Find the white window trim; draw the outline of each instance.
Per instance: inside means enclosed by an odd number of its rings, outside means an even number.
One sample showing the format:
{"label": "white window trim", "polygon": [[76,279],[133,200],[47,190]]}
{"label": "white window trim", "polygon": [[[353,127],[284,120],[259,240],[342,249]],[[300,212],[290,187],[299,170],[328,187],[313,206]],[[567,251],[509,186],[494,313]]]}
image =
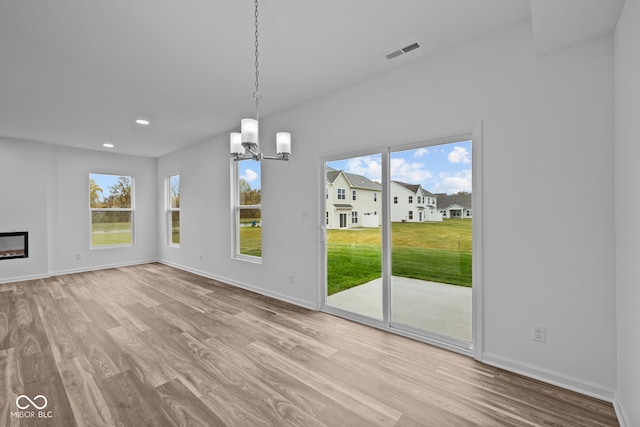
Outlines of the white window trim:
{"label": "white window trim", "polygon": [[[173,208],[171,201],[172,194],[171,193],[171,178],[175,176],[181,177],[179,173],[172,173],[166,176],[165,185],[165,192],[167,212],[166,216],[167,224],[166,228],[167,232],[167,239],[166,237],[167,246],[178,248],[180,247],[180,243],[174,243],[172,240],[172,212],[180,212],[180,208]],[[182,237],[182,234],[179,235]]]}
{"label": "white window trim", "polygon": [[231,192],[231,213],[232,247],[231,257],[234,259],[258,264],[262,264],[262,257],[253,256],[240,253],[240,210],[245,209],[260,209],[262,214],[262,205],[244,205],[240,206],[239,193],[239,189],[238,185],[239,181],[239,173],[238,162],[231,159]]}
{"label": "white window trim", "polygon": [[[131,208],[91,208],[89,200],[89,250],[101,250],[118,248],[131,247],[135,245],[135,179],[134,175],[108,173],[93,172],[89,173],[89,180],[92,175],[101,175],[124,176],[131,178]],[[94,246],[92,242],[93,222],[92,216],[93,212],[109,212],[111,211],[115,212],[122,211],[131,212],[131,243],[106,245]],[[90,191],[86,194],[90,195]]]}

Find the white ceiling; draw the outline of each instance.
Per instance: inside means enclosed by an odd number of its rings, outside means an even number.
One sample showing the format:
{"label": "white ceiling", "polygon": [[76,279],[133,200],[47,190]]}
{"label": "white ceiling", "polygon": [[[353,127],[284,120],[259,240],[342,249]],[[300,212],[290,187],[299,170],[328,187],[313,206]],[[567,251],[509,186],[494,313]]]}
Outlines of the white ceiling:
{"label": "white ceiling", "polygon": [[[115,144],[114,152],[155,157],[238,127],[241,118],[254,116],[253,0],[135,0],[54,0],[0,0],[0,136],[99,150],[105,141]],[[270,115],[482,35],[533,18],[536,51],[540,54],[613,31],[624,0],[324,0],[320,1],[272,0],[260,2],[260,66],[261,116]],[[417,40],[422,41],[424,47],[388,62],[383,55]],[[141,127],[133,123],[138,116],[151,119],[151,126]]]}

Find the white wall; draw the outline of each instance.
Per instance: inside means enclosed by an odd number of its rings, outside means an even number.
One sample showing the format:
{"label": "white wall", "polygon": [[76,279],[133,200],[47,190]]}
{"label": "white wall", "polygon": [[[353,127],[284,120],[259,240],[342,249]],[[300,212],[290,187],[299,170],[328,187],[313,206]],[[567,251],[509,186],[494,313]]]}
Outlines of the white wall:
{"label": "white wall", "polygon": [[616,115],[615,134],[616,241],[617,321],[618,386],[615,405],[619,415],[628,426],[640,425],[640,333],[638,329],[640,325],[640,270],[638,270],[638,260],[640,256],[640,228],[636,214],[640,209],[640,178],[637,165],[640,157],[640,52],[637,45],[640,38],[640,3],[636,0],[626,0],[615,34],[615,111]]}
{"label": "white wall", "polygon": [[[0,283],[70,272],[125,265],[157,260],[157,240],[156,159],[60,147],[36,142],[0,139],[0,213],[0,231],[29,231],[29,258],[0,261]],[[90,220],[88,201],[89,173],[132,174],[135,178],[135,245],[131,247],[97,249],[89,250]],[[81,260],[76,259],[76,254],[80,254]]]}
{"label": "white wall", "polygon": [[[52,250],[50,256],[50,273],[81,271],[90,269],[152,261],[157,259],[156,159],[103,152],[59,147],[51,147],[53,168],[50,210],[51,226],[50,234]],[[134,246],[128,247],[90,249],[89,180],[89,173],[100,173],[118,175],[130,175],[134,177],[134,195],[135,199],[134,222]],[[78,253],[82,259],[75,259]]]}
{"label": "white wall", "polygon": [[[159,159],[159,175],[179,171],[183,188],[183,247],[161,249],[162,260],[309,306],[320,306],[318,227],[324,223],[319,158],[343,152],[351,153],[388,144],[412,143],[453,132],[468,132],[482,119],[484,155],[484,360],[611,400],[616,381],[613,186],[613,38],[603,38],[538,58],[534,54],[530,24],[524,23],[340,91],[262,121],[263,150],[274,152],[275,129],[291,131],[294,144],[291,162],[265,162],[262,167],[264,259],[260,265],[230,259],[230,230],[228,134]],[[535,206],[570,206],[581,215],[539,215]],[[547,326],[547,344],[536,343],[531,340],[533,323]],[[504,215],[504,203],[523,207],[517,215]],[[294,284],[288,284],[288,274],[294,274]]]}
{"label": "white wall", "polygon": [[25,259],[13,259],[0,261],[0,283],[8,282],[19,278],[23,279],[41,277],[48,275],[47,196],[47,185],[49,181],[49,150],[45,144],[0,138],[0,232],[23,231],[29,231],[29,256]]}

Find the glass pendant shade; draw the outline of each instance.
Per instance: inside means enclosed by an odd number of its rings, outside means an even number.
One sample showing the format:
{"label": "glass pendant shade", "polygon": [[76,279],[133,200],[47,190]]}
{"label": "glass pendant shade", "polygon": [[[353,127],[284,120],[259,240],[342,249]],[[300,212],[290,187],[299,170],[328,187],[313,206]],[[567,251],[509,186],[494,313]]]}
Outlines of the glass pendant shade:
{"label": "glass pendant shade", "polygon": [[291,134],[288,132],[278,132],[276,135],[276,154],[291,154]]}
{"label": "glass pendant shade", "polygon": [[241,125],[242,143],[248,143],[258,145],[258,121],[254,119],[248,119],[246,118],[241,120]]}
{"label": "glass pendant shade", "polygon": [[230,134],[230,150],[231,154],[238,155],[243,155],[245,154],[245,150],[243,146],[242,145],[242,137],[241,133],[235,132],[234,132]]}

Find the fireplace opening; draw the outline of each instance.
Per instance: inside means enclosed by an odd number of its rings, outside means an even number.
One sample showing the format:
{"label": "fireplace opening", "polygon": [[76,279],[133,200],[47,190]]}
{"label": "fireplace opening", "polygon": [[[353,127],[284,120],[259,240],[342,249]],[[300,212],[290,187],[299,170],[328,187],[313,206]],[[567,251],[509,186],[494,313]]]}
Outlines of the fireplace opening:
{"label": "fireplace opening", "polygon": [[28,232],[0,232],[0,260],[19,258],[28,258]]}

